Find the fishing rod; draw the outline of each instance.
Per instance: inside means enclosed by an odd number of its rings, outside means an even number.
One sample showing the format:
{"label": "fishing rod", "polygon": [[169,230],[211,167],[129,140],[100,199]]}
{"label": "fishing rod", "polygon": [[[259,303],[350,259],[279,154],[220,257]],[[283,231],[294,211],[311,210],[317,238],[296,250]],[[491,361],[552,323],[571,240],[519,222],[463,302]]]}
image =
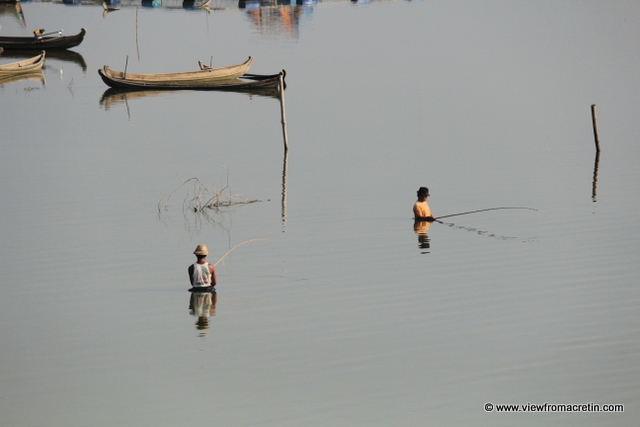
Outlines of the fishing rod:
{"label": "fishing rod", "polygon": [[537,211],[537,209],[526,207],[497,207],[493,208],[489,208],[470,211],[460,213],[456,213],[437,217],[436,220],[439,220],[445,218],[470,214],[483,212],[495,210],[518,209],[525,210],[530,210]]}
{"label": "fishing rod", "polygon": [[263,240],[270,240],[268,239],[250,239],[252,240],[248,240],[237,245],[232,248],[226,253],[214,264],[213,265],[214,267],[219,263],[230,253],[235,249],[240,246],[244,244],[252,241]]}

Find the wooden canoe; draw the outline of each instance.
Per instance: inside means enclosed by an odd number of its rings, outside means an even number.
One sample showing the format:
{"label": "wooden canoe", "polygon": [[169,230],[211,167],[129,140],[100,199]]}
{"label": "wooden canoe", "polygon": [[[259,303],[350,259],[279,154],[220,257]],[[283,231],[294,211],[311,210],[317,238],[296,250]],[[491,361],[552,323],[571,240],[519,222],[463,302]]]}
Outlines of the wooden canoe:
{"label": "wooden canoe", "polygon": [[250,56],[244,63],[225,67],[183,72],[148,74],[139,74],[126,72],[114,71],[105,65],[102,70],[99,70],[100,74],[106,82],[105,78],[132,84],[144,85],[181,86],[181,85],[192,86],[213,85],[221,82],[235,79],[245,74],[250,67],[254,57]]}
{"label": "wooden canoe", "polygon": [[156,82],[146,82],[115,77],[101,69],[97,70],[103,80],[109,87],[116,88],[142,90],[207,90],[230,91],[248,91],[271,90],[278,90],[282,78],[283,83],[286,73],[284,70],[278,74],[270,75],[245,74],[239,78],[223,80],[217,83],[191,84],[183,84]]}
{"label": "wooden canoe", "polygon": [[78,34],[67,36],[58,35],[54,36],[42,36],[24,37],[0,36],[0,46],[6,50],[12,49],[27,50],[68,49],[79,45],[83,40],[87,30],[83,27]]}
{"label": "wooden canoe", "polygon": [[8,76],[12,75],[30,73],[41,70],[44,64],[45,58],[45,51],[42,51],[40,54],[34,57],[20,61],[6,64],[0,64],[0,76]]}

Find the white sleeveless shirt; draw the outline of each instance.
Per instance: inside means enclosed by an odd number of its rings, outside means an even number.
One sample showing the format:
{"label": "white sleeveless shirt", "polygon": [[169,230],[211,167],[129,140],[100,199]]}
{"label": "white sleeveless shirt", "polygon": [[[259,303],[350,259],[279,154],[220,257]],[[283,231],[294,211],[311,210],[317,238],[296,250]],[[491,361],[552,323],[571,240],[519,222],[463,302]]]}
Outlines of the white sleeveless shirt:
{"label": "white sleeveless shirt", "polygon": [[203,264],[194,263],[193,266],[194,267],[192,276],[191,281],[193,287],[206,287],[211,286],[211,274],[209,268],[209,264],[210,263],[206,262]]}

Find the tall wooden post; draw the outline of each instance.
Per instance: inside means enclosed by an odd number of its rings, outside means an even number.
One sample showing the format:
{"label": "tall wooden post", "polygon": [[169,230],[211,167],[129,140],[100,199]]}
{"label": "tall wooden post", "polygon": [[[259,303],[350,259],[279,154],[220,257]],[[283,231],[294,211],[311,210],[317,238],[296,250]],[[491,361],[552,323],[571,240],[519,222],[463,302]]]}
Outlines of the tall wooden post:
{"label": "tall wooden post", "polygon": [[600,152],[600,148],[598,130],[597,121],[596,110],[596,106],[597,105],[593,104],[591,105],[592,121],[594,136],[594,138],[597,152]]}
{"label": "tall wooden post", "polygon": [[280,84],[279,82],[280,89],[280,93],[281,115],[281,120],[283,133],[284,147],[285,153],[288,149],[288,138],[286,126],[286,114],[285,109],[284,90],[284,70],[280,74]]}

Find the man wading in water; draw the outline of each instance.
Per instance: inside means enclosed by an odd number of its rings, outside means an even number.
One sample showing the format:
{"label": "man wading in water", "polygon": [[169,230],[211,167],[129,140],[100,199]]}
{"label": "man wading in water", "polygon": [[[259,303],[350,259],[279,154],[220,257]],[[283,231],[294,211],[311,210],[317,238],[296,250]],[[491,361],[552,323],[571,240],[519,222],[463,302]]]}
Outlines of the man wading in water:
{"label": "man wading in water", "polygon": [[188,271],[191,284],[193,288],[213,287],[212,291],[215,292],[215,287],[217,283],[216,271],[214,266],[206,261],[206,258],[209,253],[208,248],[204,245],[198,245],[194,253],[197,258],[197,262],[189,266]]}
{"label": "man wading in water", "polygon": [[429,229],[431,222],[435,221],[435,219],[431,214],[431,212],[426,200],[429,195],[429,190],[425,187],[420,187],[417,193],[418,199],[413,208],[414,216],[414,230],[418,236],[419,246],[424,252],[421,253],[428,253],[428,249],[430,248],[430,240],[427,233]]}
{"label": "man wading in water", "polygon": [[429,192],[428,188],[424,187],[420,187],[417,193],[418,200],[414,205],[413,210],[414,214],[414,218],[416,222],[421,221],[425,221],[432,222],[436,220],[431,214],[430,208],[426,201],[429,196]]}

